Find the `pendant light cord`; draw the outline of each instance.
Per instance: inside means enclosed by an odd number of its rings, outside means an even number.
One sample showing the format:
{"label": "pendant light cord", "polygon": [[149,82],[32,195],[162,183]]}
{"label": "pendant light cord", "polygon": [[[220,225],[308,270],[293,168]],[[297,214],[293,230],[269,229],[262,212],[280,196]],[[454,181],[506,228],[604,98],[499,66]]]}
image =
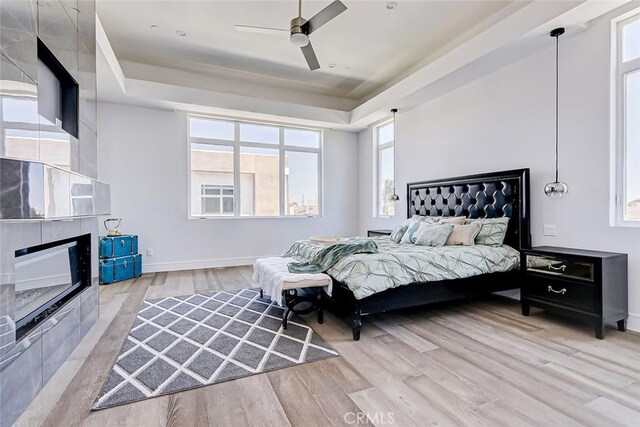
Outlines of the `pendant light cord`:
{"label": "pendant light cord", "polygon": [[559,182],[559,117],[559,34],[556,37],[556,89],[555,101],[556,103],[555,120],[555,153],[556,157],[555,168],[555,182]]}

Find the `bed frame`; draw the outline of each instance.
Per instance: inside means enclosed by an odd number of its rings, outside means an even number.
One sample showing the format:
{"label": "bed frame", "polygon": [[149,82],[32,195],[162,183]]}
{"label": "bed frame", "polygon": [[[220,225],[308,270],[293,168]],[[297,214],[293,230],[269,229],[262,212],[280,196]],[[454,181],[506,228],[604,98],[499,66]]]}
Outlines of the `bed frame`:
{"label": "bed frame", "polygon": [[[414,215],[431,216],[466,216],[470,218],[492,218],[505,216],[510,217],[505,243],[519,251],[531,246],[529,207],[529,169],[518,169],[507,171],[458,177],[407,184],[407,218]],[[507,272],[487,274],[461,279],[424,283],[414,283],[394,288],[357,300],[347,285],[333,279],[334,284],[332,297],[327,297],[328,307],[347,317],[352,325],[353,331],[353,339],[357,341],[360,337],[362,316],[394,310],[472,297],[505,290],[519,288],[521,281],[521,271],[516,270]]]}

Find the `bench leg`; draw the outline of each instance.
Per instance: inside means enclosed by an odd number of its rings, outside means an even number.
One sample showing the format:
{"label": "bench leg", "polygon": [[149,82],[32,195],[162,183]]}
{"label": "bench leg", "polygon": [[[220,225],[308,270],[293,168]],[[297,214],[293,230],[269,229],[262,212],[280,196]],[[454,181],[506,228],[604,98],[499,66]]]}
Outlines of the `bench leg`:
{"label": "bench leg", "polygon": [[322,297],[322,293],[321,289],[318,293],[316,301],[317,309],[318,322],[319,324],[323,324],[323,316]]}
{"label": "bench leg", "polygon": [[285,329],[286,330],[288,325],[287,325],[289,314],[291,311],[291,309],[287,307],[284,311],[282,321],[283,329]]}
{"label": "bench leg", "polygon": [[263,290],[261,287],[260,290],[260,297],[261,299],[265,296],[263,294]]}

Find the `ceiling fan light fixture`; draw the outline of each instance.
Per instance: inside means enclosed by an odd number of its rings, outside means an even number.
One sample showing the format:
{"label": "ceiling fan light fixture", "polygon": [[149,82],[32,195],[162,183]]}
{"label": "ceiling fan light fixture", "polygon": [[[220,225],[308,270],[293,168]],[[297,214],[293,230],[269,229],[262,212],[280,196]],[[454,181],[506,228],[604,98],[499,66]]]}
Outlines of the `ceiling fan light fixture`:
{"label": "ceiling fan light fixture", "polygon": [[291,44],[297,47],[303,47],[308,45],[309,43],[309,36],[301,32],[295,32],[291,34],[290,39]]}

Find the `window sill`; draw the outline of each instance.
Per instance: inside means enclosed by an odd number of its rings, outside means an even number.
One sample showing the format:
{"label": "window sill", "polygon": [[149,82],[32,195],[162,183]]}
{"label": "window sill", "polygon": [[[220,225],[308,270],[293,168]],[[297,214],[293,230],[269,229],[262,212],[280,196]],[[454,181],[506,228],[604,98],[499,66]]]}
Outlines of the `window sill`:
{"label": "window sill", "polygon": [[640,228],[640,220],[635,220],[633,221],[619,221],[610,225],[611,227],[620,228]]}
{"label": "window sill", "polygon": [[307,216],[297,215],[292,215],[290,216],[217,216],[207,217],[189,216],[188,219],[191,220],[245,220],[268,219],[303,219],[318,218],[322,218],[322,215],[311,215]]}

